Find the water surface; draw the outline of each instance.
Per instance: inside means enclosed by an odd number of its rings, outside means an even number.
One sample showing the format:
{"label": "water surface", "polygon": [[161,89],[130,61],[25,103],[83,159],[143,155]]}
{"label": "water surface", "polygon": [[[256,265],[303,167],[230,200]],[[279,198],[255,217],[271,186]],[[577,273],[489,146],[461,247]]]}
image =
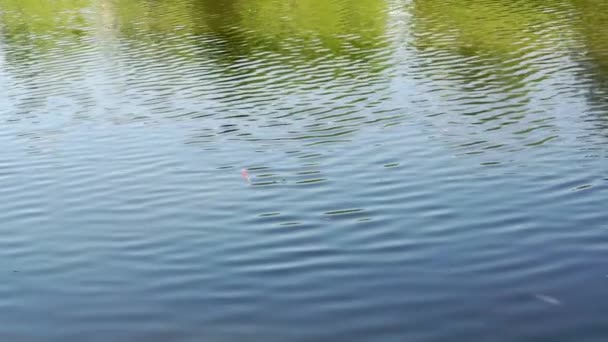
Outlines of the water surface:
{"label": "water surface", "polygon": [[[608,148],[608,1],[313,0],[0,0],[0,338],[12,341],[603,341],[608,333],[608,211]],[[251,176],[249,183],[240,176],[245,167]]]}

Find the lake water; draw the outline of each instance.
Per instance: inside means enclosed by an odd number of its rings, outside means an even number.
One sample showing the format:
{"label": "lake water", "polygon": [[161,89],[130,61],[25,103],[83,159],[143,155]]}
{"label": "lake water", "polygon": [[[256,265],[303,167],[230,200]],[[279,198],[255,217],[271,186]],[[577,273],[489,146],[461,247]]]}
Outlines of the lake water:
{"label": "lake water", "polygon": [[608,7],[606,0],[411,0],[0,0],[0,340],[14,341],[606,341],[608,335]]}

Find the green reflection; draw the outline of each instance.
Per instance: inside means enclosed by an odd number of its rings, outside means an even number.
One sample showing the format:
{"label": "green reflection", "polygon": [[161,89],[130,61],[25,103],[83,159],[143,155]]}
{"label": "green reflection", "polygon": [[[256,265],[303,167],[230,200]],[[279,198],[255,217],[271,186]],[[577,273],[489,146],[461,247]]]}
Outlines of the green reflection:
{"label": "green reflection", "polygon": [[580,51],[588,53],[593,60],[599,67],[602,74],[605,78],[608,78],[608,32],[605,28],[608,21],[608,1],[590,0],[572,0],[578,18],[580,18],[577,28],[577,32],[581,35],[585,44],[585,51]]}
{"label": "green reflection", "polygon": [[[534,85],[544,80],[544,66],[540,63],[535,63],[535,59],[552,54],[562,54],[571,28],[567,13],[568,4],[562,0],[544,1],[515,1],[497,0],[475,1],[440,0],[414,0],[410,9],[413,14],[412,28],[413,44],[422,58],[422,67],[428,77],[442,82],[447,80],[455,82],[448,87],[456,92],[466,92],[474,95],[492,93],[494,98],[488,97],[470,100],[471,109],[466,109],[465,114],[470,115],[486,114],[483,109],[478,109],[476,105],[508,100],[509,105],[518,104],[512,107],[511,115],[526,112],[525,104],[529,102],[529,93]],[[506,99],[501,96],[511,94]]]}
{"label": "green reflection", "polygon": [[2,12],[2,21],[3,33],[9,36],[21,34],[28,34],[33,37],[43,36],[47,39],[49,34],[51,38],[55,35],[79,35],[83,33],[76,28],[84,24],[83,9],[90,4],[90,0],[57,0],[53,1],[37,0],[1,0],[0,5]]}
{"label": "green reflection", "polygon": [[7,44],[12,44],[12,48],[7,51],[8,58],[29,59],[36,54],[59,46],[61,42],[75,43],[82,38],[86,33],[87,22],[83,10],[90,4],[90,0],[58,0],[54,1],[36,0],[0,0],[0,17],[2,27],[1,34]]}
{"label": "green reflection", "polygon": [[385,31],[386,19],[386,2],[374,0],[329,1],[317,0],[287,1],[253,0],[230,0],[218,1],[210,0],[188,1],[145,1],[117,0],[115,6],[121,35],[136,37],[143,39],[149,38],[153,35],[193,35],[219,38],[223,40],[227,52],[231,54],[244,54],[260,50],[284,53],[293,53],[294,46],[298,48],[297,53],[301,56],[307,55],[313,58],[330,51],[335,54],[355,56],[355,50],[372,49],[383,45],[381,38]]}
{"label": "green reflection", "polygon": [[416,46],[422,49],[432,48],[456,52],[462,55],[510,56],[532,45],[536,45],[535,49],[550,46],[552,38],[558,37],[558,32],[550,32],[546,30],[548,26],[560,18],[560,14],[547,10],[552,5],[548,1],[508,1],[504,0],[486,1],[428,0],[415,0],[413,7],[415,22],[414,29],[416,37]]}
{"label": "green reflection", "polygon": [[296,55],[297,59],[286,59],[284,63],[308,61],[330,54],[363,61],[372,61],[373,57],[367,51],[386,47],[383,37],[387,19],[386,1],[373,0],[351,0],[337,1],[315,0],[287,1],[261,0],[109,0],[0,0],[0,8],[2,15],[2,33],[7,44],[26,45],[35,50],[31,54],[42,54],[56,47],[65,48],[66,41],[73,45],[82,42],[83,38],[98,38],[101,31],[104,41],[116,38],[136,42],[151,42],[163,44],[163,51],[194,57],[190,50],[197,45],[204,48],[210,45],[228,62],[240,57],[262,52]]}

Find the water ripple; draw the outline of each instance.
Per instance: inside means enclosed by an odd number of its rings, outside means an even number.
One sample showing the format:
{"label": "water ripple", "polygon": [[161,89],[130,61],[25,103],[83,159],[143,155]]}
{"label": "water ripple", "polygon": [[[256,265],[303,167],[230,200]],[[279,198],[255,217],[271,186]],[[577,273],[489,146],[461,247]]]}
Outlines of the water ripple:
{"label": "water ripple", "polygon": [[608,195],[605,146],[606,112],[606,12],[602,2],[552,1],[359,0],[272,2],[253,0],[215,1],[202,0],[150,1],[63,0],[51,2],[0,0],[0,142],[4,148],[0,158],[0,265],[0,334],[14,341],[111,340],[115,341],[286,340],[562,340],[604,340],[606,246],[604,203]]}

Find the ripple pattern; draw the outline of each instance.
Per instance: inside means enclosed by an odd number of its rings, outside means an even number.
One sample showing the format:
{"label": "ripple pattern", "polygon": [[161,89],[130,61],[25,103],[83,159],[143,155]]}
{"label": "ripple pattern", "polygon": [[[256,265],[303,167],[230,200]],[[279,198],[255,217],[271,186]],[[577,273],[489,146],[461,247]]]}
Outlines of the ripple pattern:
{"label": "ripple pattern", "polygon": [[605,262],[608,252],[605,203],[608,198],[606,127],[607,13],[603,1],[554,0],[546,1],[365,0],[297,1],[225,0],[125,1],[90,0],[32,1],[0,0],[0,199],[0,338],[13,341],[380,341],[533,341],[605,341],[608,310]]}

